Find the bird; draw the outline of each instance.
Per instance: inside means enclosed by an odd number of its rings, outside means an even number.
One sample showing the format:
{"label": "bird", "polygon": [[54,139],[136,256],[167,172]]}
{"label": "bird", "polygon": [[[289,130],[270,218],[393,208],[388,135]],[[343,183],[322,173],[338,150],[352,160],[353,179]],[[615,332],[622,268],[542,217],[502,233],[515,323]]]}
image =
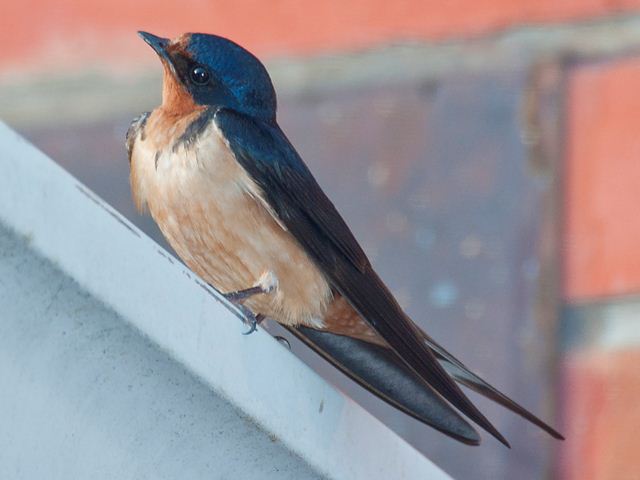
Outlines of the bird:
{"label": "bird", "polygon": [[144,31],[137,34],[157,53],[163,67],[162,100],[158,107],[135,118],[126,135],[132,197],[139,211],[148,211],[173,249],[186,265],[240,309],[252,332],[265,317],[276,321],[346,375],[400,411],[467,445],[479,445],[481,438],[472,422],[509,447],[506,439],[459,387],[463,385],[510,409],[558,439],[564,439],[559,432],[476,375],[410,319],[374,269],[364,250],[276,121],[277,95],[265,66],[251,52],[225,37],[201,33],[186,33],[170,40]]}

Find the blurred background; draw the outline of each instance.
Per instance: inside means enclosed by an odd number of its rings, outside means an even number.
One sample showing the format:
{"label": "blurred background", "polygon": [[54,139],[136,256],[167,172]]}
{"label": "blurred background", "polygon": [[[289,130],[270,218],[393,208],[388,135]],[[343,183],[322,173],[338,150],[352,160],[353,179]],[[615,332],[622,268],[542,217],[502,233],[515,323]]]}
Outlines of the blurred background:
{"label": "blurred background", "polygon": [[193,30],[227,36],[253,51],[267,64],[278,90],[280,123],[354,230],[374,264],[409,314],[449,350],[510,396],[560,428],[568,440],[560,444],[512,414],[471,394],[514,446],[509,451],[485,434],[482,447],[465,447],[399,413],[360,390],[295,343],[293,350],[456,478],[507,479],[640,479],[640,319],[640,222],[637,211],[640,205],[640,0],[406,0],[328,0],[322,1],[184,0],[180,2],[27,0],[3,3],[0,38],[0,118],[19,131],[163,245],[159,232],[148,218],[136,215],[130,197],[124,135],[133,116],[156,107],[160,99],[160,65],[152,51],[134,34],[139,28],[166,37]]}

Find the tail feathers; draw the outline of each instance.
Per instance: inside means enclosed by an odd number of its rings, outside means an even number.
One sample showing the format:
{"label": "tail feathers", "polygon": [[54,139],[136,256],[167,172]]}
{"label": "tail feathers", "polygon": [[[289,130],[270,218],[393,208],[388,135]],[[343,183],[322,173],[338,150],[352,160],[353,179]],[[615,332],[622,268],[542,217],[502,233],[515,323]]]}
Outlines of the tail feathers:
{"label": "tail feathers", "polygon": [[492,400],[524,418],[537,426],[555,438],[561,440],[565,439],[560,433],[526,409],[508,397],[477,375],[472,372],[461,362],[427,335],[423,332],[426,345],[431,349],[447,372],[458,382],[466,386],[476,392]]}
{"label": "tail feathers", "polygon": [[364,341],[300,326],[301,327],[287,327],[289,331],[349,377],[366,389],[393,406],[422,422],[465,444],[476,445],[480,444],[480,437],[476,430],[445,400],[440,395],[430,388],[398,358],[390,349]]}
{"label": "tail feathers", "polygon": [[[300,326],[286,328],[296,337],[361,386],[396,408],[424,423],[461,442],[470,445],[477,445],[481,442],[479,434],[454,408],[401,361],[394,352],[385,346],[349,337]],[[472,372],[461,362],[426,334],[422,332],[425,343],[448,374],[459,383],[492,400],[531,422],[557,439],[564,440],[563,436],[553,428]]]}

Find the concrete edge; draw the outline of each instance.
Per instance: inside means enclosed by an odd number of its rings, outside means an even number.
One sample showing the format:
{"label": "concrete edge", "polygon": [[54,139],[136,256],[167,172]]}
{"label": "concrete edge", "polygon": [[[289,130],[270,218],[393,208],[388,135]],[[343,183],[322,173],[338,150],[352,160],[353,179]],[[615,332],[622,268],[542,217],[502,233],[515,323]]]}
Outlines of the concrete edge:
{"label": "concrete edge", "polygon": [[244,327],[234,314],[234,308],[187,269],[60,167],[6,126],[0,122],[0,217],[8,226],[26,237],[34,248],[76,280],[81,286],[111,307],[134,326],[262,427],[321,472],[332,478],[372,480],[378,478],[410,479],[417,478],[443,479],[449,477],[402,439],[354,402],[339,393],[265,332],[260,330],[251,336],[240,335]]}

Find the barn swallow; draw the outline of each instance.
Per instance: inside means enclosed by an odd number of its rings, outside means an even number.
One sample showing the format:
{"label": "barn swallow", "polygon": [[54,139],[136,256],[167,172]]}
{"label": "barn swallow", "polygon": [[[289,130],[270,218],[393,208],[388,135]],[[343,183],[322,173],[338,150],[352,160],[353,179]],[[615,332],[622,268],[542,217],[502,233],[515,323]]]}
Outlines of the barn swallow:
{"label": "barn swallow", "polygon": [[264,317],[277,321],[348,376],[395,407],[461,442],[477,446],[481,439],[464,415],[508,447],[508,442],[467,397],[457,383],[463,384],[524,417],[556,438],[563,439],[558,432],[483,380],[421,330],[404,312],[376,272],[342,217],[327,197],[276,121],[276,93],[266,69],[256,57],[233,41],[214,35],[188,33],[171,40],[140,31],[139,35],[159,55],[163,68],[162,105],[134,120],[127,134],[132,195],[139,210],[148,210],[166,238],[187,266],[240,307],[254,325]]}

